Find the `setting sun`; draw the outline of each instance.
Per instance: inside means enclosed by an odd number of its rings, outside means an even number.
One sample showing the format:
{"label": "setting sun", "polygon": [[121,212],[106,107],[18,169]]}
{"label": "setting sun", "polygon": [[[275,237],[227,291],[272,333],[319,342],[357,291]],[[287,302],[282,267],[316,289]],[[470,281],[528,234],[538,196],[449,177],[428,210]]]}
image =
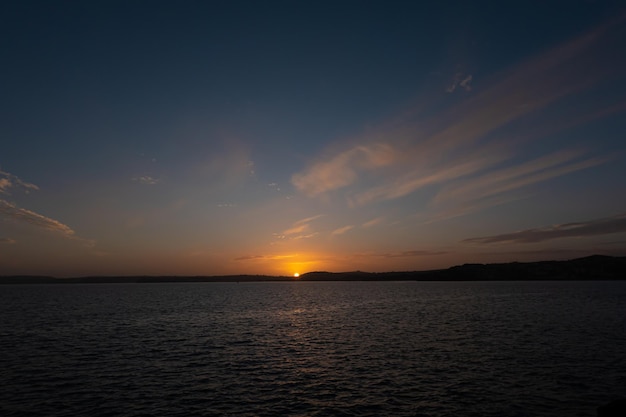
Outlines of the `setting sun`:
{"label": "setting sun", "polygon": [[300,274],[296,272],[296,273],[293,274],[294,278],[298,278],[300,275]]}

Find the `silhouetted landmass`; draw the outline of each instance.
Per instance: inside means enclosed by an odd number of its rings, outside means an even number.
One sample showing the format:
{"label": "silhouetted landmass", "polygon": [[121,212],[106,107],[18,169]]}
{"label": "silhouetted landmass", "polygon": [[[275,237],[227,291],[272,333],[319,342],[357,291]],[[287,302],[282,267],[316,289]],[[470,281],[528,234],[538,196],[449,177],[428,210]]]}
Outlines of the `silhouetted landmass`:
{"label": "silhouetted landmass", "polygon": [[322,272],[312,272],[301,275],[300,279],[308,281],[320,281],[324,280],[349,281],[361,280],[368,281],[391,280],[444,281],[497,281],[520,280],[621,280],[626,279],[626,257],[616,257],[597,255],[565,261],[547,261],[523,263],[519,262],[488,264],[466,264],[439,270],[403,272],[368,273],[359,271],[338,273]]}
{"label": "silhouetted landmass", "polygon": [[528,280],[626,280],[626,257],[616,257],[595,255],[587,257],[564,261],[518,262],[490,264],[466,264],[439,270],[373,273],[357,271],[336,273],[319,271],[302,274],[298,279],[284,276],[244,275],[182,277],[178,276],[97,276],[73,278],[59,278],[43,276],[8,276],[0,277],[0,284],[48,284],[71,283],[154,283],[177,282],[252,282],[275,281],[442,281],[503,281]]}

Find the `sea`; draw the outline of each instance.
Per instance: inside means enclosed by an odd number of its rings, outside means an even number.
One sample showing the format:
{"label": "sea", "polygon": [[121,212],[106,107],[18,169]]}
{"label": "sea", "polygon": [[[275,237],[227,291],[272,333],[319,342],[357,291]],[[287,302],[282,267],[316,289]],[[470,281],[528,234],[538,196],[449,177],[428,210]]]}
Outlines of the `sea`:
{"label": "sea", "polygon": [[626,281],[364,282],[293,282],[0,285],[0,416],[431,416],[503,417],[512,416],[594,417],[599,406],[626,395]]}

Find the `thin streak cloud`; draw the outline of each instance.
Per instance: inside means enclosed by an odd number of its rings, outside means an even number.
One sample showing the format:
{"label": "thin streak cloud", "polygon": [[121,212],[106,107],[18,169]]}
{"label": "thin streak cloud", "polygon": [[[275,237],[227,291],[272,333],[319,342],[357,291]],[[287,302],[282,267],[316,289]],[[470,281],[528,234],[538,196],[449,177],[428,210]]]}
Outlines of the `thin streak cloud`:
{"label": "thin streak cloud", "polygon": [[621,233],[626,232],[626,214],[622,214],[617,216],[584,222],[570,223],[563,224],[535,229],[530,229],[517,232],[491,236],[471,238],[463,240],[463,243],[488,244],[495,243],[537,243],[555,239],[566,238],[574,238]]}
{"label": "thin streak cloud", "polygon": [[0,170],[0,193],[8,193],[8,189],[17,187],[25,189],[27,193],[31,190],[39,190],[39,187],[36,185],[22,180],[18,177],[8,172]]}
{"label": "thin streak cloud", "polygon": [[365,146],[357,146],[340,153],[329,160],[315,163],[305,172],[294,174],[292,178],[293,185],[299,190],[310,196],[314,196],[350,185],[356,181],[360,172],[367,171],[386,166],[394,162],[395,156],[394,150],[388,145],[379,143]]}
{"label": "thin streak cloud", "polygon": [[353,225],[346,225],[348,226],[341,227],[336,229],[331,232],[331,235],[335,236],[344,234],[349,231],[355,228],[355,226]]}
{"label": "thin streak cloud", "polygon": [[435,197],[434,203],[438,204],[451,201],[459,202],[474,201],[487,197],[496,195],[581,170],[606,163],[610,158],[591,158],[577,161],[575,160],[581,153],[577,151],[561,151],[545,156],[508,168],[493,171],[485,174],[475,179],[468,180],[463,183],[446,187]]}
{"label": "thin streak cloud", "polygon": [[[20,207],[16,204],[0,198],[0,216],[17,223],[26,224],[44,230],[56,233],[66,238],[80,241],[90,247],[95,245],[94,241],[76,236],[75,231],[68,226],[56,220],[27,209]],[[5,171],[0,171],[0,193],[8,194],[9,188],[23,188],[27,194],[32,190],[39,190],[39,186],[22,180],[18,177]],[[15,240],[9,239],[8,243],[15,243]]]}
{"label": "thin streak cloud", "polygon": [[360,257],[366,257],[385,258],[396,258],[417,257],[436,256],[448,254],[450,252],[444,251],[420,250],[409,250],[405,251],[394,252],[384,253],[373,253],[359,254],[355,256]]}
{"label": "thin streak cloud", "polygon": [[159,179],[154,178],[150,176],[144,175],[146,176],[141,176],[133,177],[132,180],[141,184],[150,185],[154,185],[158,183],[159,183]]}
{"label": "thin streak cloud", "polygon": [[[609,83],[620,76],[620,71],[610,64],[612,57],[597,46],[615,37],[615,22],[595,29],[515,67],[486,86],[481,92],[453,107],[427,116],[417,112],[372,134],[363,135],[361,144],[316,163],[304,171],[293,175],[292,180],[297,189],[310,197],[319,197],[330,191],[345,190],[345,201],[353,207],[402,198],[426,187],[440,186],[431,204],[454,203],[458,198],[463,206],[474,200],[505,193],[605,163],[610,159],[602,156],[582,158],[578,151],[554,151],[546,157],[529,159],[530,149],[523,149],[529,143],[521,138],[537,140],[549,133],[559,133],[533,123],[521,125],[512,131],[514,141],[501,131],[524,119],[532,118],[542,111],[601,82]],[[594,110],[594,120],[624,110],[620,103],[604,103]],[[577,119],[589,117],[582,106],[570,114],[567,123],[560,123],[561,129],[570,128]],[[472,75],[456,74],[453,85],[469,88]],[[589,67],[587,61],[596,60],[596,65]],[[385,138],[385,146],[380,148],[380,138]],[[552,125],[544,120],[539,125]]]}
{"label": "thin streak cloud", "polygon": [[7,178],[0,178],[0,192],[6,192],[12,185],[11,181]]}
{"label": "thin streak cloud", "polygon": [[472,89],[470,85],[473,77],[471,74],[466,75],[462,72],[457,72],[454,76],[450,84],[446,89],[446,92],[452,93],[459,87],[469,92]]}
{"label": "thin streak cloud", "polygon": [[454,163],[426,173],[419,171],[410,173],[403,178],[399,179],[392,183],[376,187],[362,193],[357,194],[352,201],[357,205],[361,205],[380,200],[385,200],[394,199],[408,195],[424,187],[452,180],[479,172],[504,160],[504,155],[493,154],[477,159],[471,159],[464,161],[454,161]]}
{"label": "thin streak cloud", "polygon": [[29,210],[17,207],[16,205],[5,200],[0,200],[0,213],[3,217],[11,219],[17,222],[28,224],[46,230],[59,233],[67,237],[75,237],[75,232],[70,227],[58,221],[39,214]]}
{"label": "thin streak cloud", "polygon": [[257,260],[266,259],[266,257],[262,255],[249,255],[245,256],[241,256],[233,259],[236,261],[246,261]]}
{"label": "thin streak cloud", "polygon": [[292,258],[297,257],[297,255],[247,255],[245,256],[241,256],[233,259],[236,261],[267,261],[280,260]]}
{"label": "thin streak cloud", "polygon": [[369,228],[382,223],[384,221],[384,217],[377,217],[362,224],[361,227],[364,228]]}
{"label": "thin streak cloud", "polygon": [[291,224],[291,226],[279,233],[275,233],[274,236],[278,239],[290,240],[307,239],[316,236],[318,233],[312,229],[311,223],[324,216],[321,214],[319,215],[311,216],[297,221]]}

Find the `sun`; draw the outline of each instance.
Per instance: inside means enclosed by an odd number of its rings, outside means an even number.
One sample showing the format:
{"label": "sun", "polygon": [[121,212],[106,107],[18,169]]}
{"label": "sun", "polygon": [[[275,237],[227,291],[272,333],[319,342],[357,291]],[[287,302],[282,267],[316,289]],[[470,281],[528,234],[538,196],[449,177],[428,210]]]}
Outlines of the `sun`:
{"label": "sun", "polygon": [[294,279],[295,278],[297,278],[301,275],[300,274],[296,272],[296,273],[293,274]]}

